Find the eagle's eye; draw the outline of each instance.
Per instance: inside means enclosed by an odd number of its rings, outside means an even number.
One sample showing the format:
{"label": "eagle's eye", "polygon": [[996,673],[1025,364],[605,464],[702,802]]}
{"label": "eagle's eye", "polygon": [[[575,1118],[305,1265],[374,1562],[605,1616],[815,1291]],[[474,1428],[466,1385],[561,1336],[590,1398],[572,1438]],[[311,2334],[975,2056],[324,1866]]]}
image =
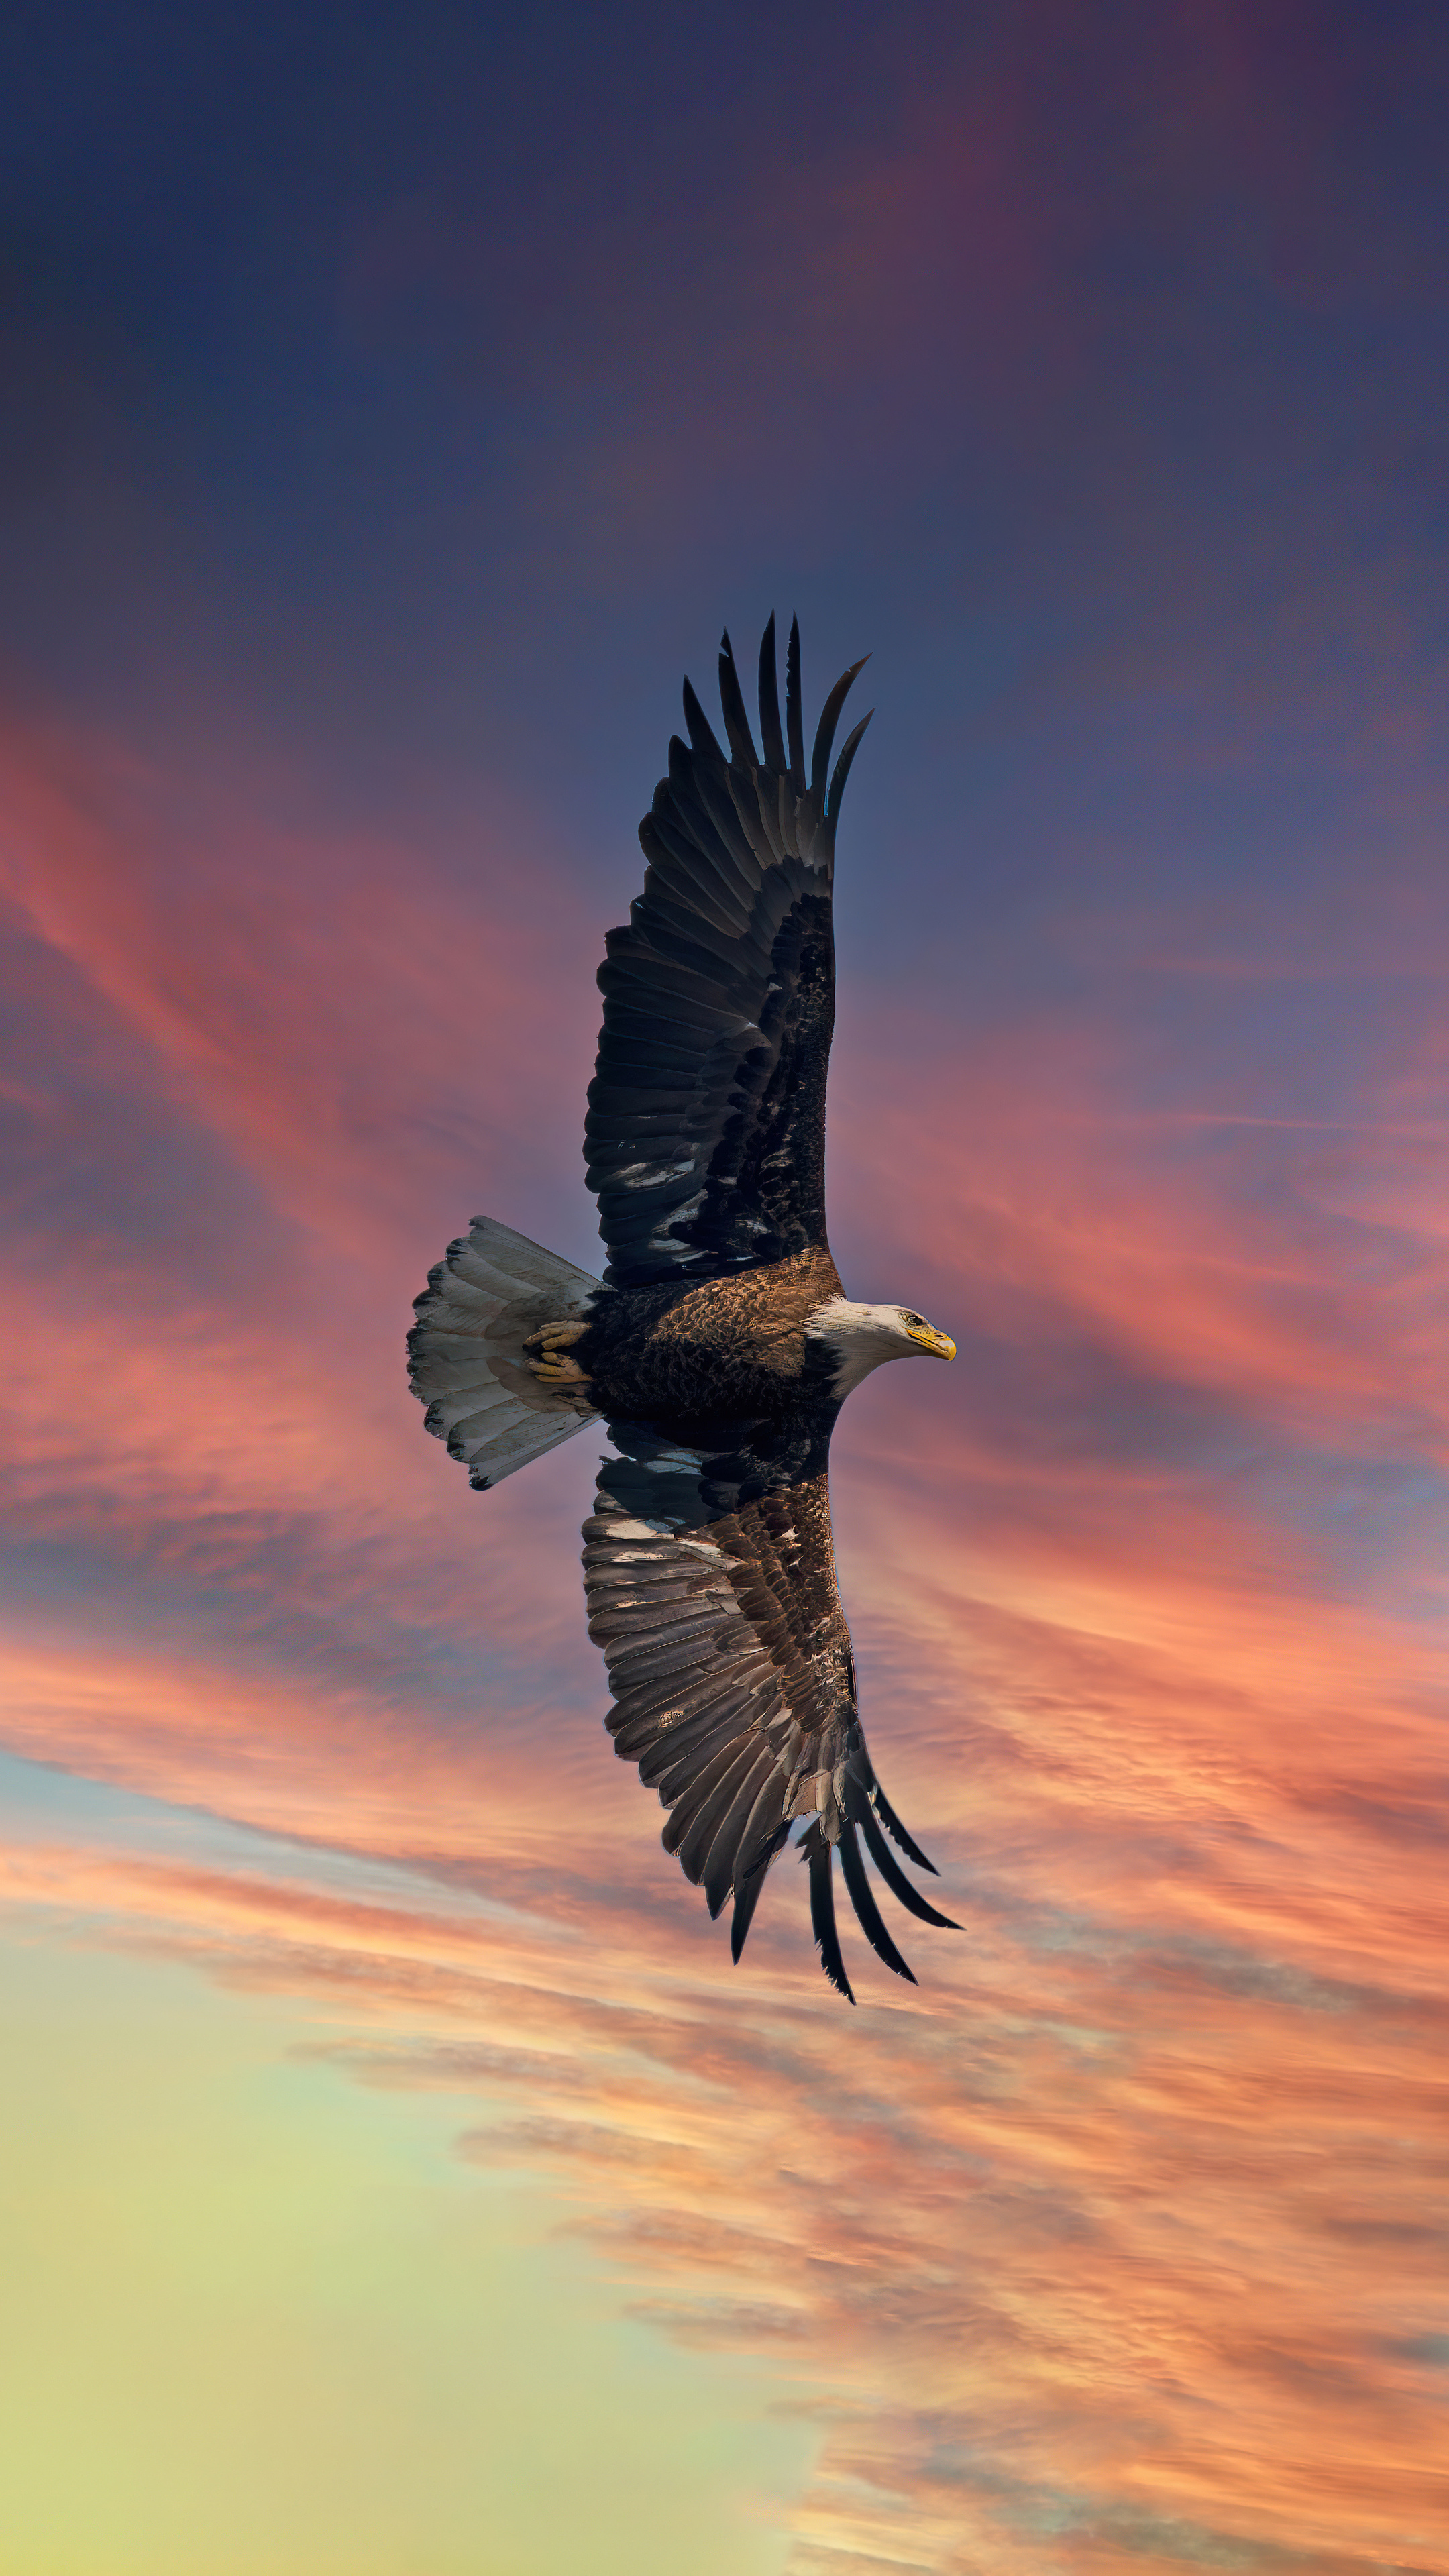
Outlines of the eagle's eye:
{"label": "eagle's eye", "polygon": [[918,1314],[902,1310],[902,1320],[908,1326],[923,1326],[926,1320]]}

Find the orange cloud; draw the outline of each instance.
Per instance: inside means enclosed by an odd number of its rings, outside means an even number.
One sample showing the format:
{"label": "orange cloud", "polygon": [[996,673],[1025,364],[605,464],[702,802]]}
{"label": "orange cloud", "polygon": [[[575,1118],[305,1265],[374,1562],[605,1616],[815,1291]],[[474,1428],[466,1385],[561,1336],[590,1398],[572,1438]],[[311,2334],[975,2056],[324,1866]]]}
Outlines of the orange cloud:
{"label": "orange cloud", "polygon": [[[739,1973],[655,1843],[659,1817],[602,1735],[603,1680],[582,1633],[575,1556],[592,1452],[571,1444],[498,1501],[472,1496],[422,1432],[401,1380],[401,1329],[476,1140],[428,1126],[465,1065],[502,1117],[572,1118],[576,1067],[537,1070],[528,1034],[558,960],[505,905],[465,993],[451,964],[479,927],[441,874],[405,898],[398,852],[255,846],[244,893],[135,826],[147,789],[66,751],[12,746],[14,896],[101,1028],[125,1031],[136,1121],[163,1158],[182,1110],[204,1138],[200,1185],[216,1222],[246,1180],[249,1267],[171,1273],[165,1245],[58,1265],[41,1231],[6,1255],[10,1540],[46,1566],[14,1621],[1,1688],[12,1749],[271,1838],[228,1863],[52,1837],[7,1849],[0,1889],[21,1920],[56,1936],[147,1949],[309,2006],[320,2046],[363,2083],[458,2094],[460,2155],[547,2176],[560,2222],[604,2252],[634,2312],[688,2343],[768,2356],[820,2428],[818,2477],[794,2513],[797,2568],[1044,2569],[1433,2567],[1449,2542],[1438,2438],[1445,2334],[1438,2185],[1444,2019],[1442,1574],[1418,1502],[1444,1461],[1436,1327],[1445,1231],[1431,1170],[1382,1136],[1224,1128],[1184,1153],[1181,1120],[1126,1108],[1135,1058],[1114,1030],[1033,1025],[987,1039],[879,1009],[872,1089],[841,1090],[842,1237],[868,1206],[885,1256],[962,1343],[948,1382],[900,1371],[855,1398],[837,1443],[837,1531],[872,1744],[892,1796],[935,1854],[961,1932],[921,1946],[916,1991],[869,1974],[849,2023],[820,1991],[797,1871],[783,1860]],[[1418,1058],[1391,1066],[1380,1106],[1424,1108],[1432,1078]],[[973,1102],[970,1123],[922,1122],[921,1092]]]}

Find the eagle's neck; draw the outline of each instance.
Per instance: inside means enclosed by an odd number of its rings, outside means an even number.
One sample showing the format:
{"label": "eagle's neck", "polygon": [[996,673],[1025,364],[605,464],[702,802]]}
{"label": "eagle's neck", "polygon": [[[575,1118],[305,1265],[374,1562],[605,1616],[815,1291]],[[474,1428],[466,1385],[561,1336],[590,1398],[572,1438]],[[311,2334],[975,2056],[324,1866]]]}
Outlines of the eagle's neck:
{"label": "eagle's neck", "polygon": [[902,1337],[898,1309],[859,1304],[838,1296],[819,1307],[807,1318],[804,1328],[807,1345],[822,1348],[834,1363],[830,1394],[841,1401],[877,1367],[889,1360],[908,1355],[911,1345]]}

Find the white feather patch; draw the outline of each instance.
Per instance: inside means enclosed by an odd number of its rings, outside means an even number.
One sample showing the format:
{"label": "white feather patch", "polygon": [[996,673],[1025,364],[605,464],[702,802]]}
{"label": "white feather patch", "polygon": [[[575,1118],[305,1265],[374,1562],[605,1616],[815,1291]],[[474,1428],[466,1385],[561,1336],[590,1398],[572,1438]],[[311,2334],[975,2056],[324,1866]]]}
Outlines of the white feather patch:
{"label": "white feather patch", "polygon": [[524,1340],[544,1324],[581,1318],[602,1284],[576,1266],[483,1215],[430,1274],[428,1290],[415,1302],[417,1322],[409,1338],[412,1389],[428,1407],[427,1426],[468,1468],[472,1484],[485,1488],[570,1437],[598,1415],[541,1386],[529,1369]]}

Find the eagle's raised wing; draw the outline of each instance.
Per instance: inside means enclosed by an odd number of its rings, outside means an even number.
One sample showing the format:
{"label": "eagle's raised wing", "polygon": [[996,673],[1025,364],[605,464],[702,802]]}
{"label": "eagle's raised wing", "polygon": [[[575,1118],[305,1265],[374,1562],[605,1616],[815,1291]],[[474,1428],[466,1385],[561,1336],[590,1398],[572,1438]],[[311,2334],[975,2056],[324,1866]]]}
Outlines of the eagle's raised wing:
{"label": "eagle's raised wing", "polygon": [[628,927],[610,931],[598,980],[606,1005],[584,1139],[589,1184],[598,1197],[611,1286],[715,1277],[826,1245],[824,1194],[825,1096],[834,1007],[832,891],[835,826],[846,777],[869,716],[852,731],[830,776],[833,731],[859,662],[836,683],[824,706],[806,779],[801,711],[798,627],[792,624],[787,664],[788,755],[781,735],[772,616],[761,645],[759,697],[764,759],[755,750],[727,634],[720,654],[720,687],[730,756],[721,749],[687,680],[683,700],[690,742],[670,741],[669,770],[639,831],[649,867]]}
{"label": "eagle's raised wing", "polygon": [[896,1897],[921,1920],[956,1929],[921,1897],[887,1849],[882,1824],[918,1866],[932,1867],[900,1825],[876,1781],[859,1720],[851,1645],[835,1581],[826,1468],[739,1502],[737,1456],[712,1458],[631,1426],[610,1424],[611,1436],[626,1454],[603,1466],[593,1516],[585,1523],[584,1569],[591,1635],[605,1652],[615,1701],[607,1722],[620,1758],[634,1762],[671,1812],[662,1840],[707,1898],[712,1918],[733,1897],[731,1951],[737,1961],[767,1873],[798,1814],[814,1817],[799,1847],[809,1866],[812,1921],[826,1977],[852,2002],[835,1923],[831,1857],[838,1846],[848,1891],[867,1938],[888,1967],[915,1982],[881,1917],[868,1880],[858,1835]]}

